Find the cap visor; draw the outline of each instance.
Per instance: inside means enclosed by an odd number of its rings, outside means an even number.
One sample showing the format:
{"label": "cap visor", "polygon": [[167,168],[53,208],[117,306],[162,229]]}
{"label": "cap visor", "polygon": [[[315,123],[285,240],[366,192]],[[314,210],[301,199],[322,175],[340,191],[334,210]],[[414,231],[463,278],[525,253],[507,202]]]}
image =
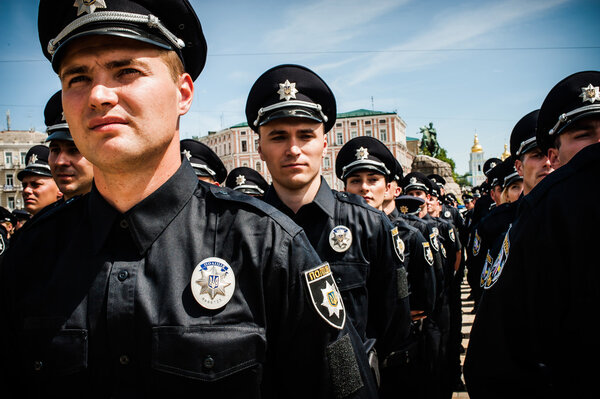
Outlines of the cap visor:
{"label": "cap visor", "polygon": [[73,139],[69,131],[63,130],[53,131],[46,139],[45,142],[48,142],[54,140],[73,141]]}
{"label": "cap visor", "polygon": [[323,123],[322,117],[311,110],[305,108],[297,107],[294,108],[290,107],[291,108],[278,109],[267,115],[260,121],[259,126],[263,126],[271,121],[284,118],[300,118],[312,120],[321,123]]}
{"label": "cap visor", "polygon": [[358,163],[347,170],[346,170],[343,176],[342,175],[342,179],[346,179],[347,178],[352,174],[361,171],[373,171],[384,176],[384,177],[388,177],[386,171],[382,168],[372,164],[365,164]]}

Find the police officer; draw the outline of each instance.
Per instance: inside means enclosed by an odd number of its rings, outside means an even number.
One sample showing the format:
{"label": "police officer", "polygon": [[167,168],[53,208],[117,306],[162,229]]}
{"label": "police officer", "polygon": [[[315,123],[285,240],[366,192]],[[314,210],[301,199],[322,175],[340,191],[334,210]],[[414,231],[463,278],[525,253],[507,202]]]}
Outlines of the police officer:
{"label": "police officer", "polygon": [[17,243],[6,252],[0,280],[0,316],[4,323],[0,336],[0,386],[25,397],[189,397],[201,393],[208,397],[351,397],[363,394],[368,382],[358,365],[360,355],[346,325],[346,312],[329,265],[319,259],[301,229],[270,206],[246,195],[199,181],[190,163],[181,157],[178,119],[189,110],[193,97],[193,82],[205,65],[206,45],[198,18],[188,1],[101,1],[41,0],[38,16],[40,39],[44,52],[61,79],[65,117],[78,148],[95,166],[95,185],[90,193],[45,213],[31,228],[25,227]]}
{"label": "police officer", "polygon": [[495,310],[493,324],[486,328],[486,355],[471,359],[467,383],[472,398],[528,397],[593,397],[596,391],[595,370],[588,362],[600,356],[600,346],[591,323],[600,294],[596,286],[597,258],[594,248],[600,238],[595,221],[600,218],[600,208],[586,206],[587,202],[600,194],[596,181],[600,171],[600,71],[584,71],[568,76],[553,87],[542,104],[537,121],[536,140],[542,151],[548,153],[551,164],[558,168],[538,184],[521,201],[516,220],[505,237],[501,251],[494,263],[492,285],[487,289],[484,299],[493,292],[495,301],[500,304]]}
{"label": "police officer", "polygon": [[2,261],[4,253],[8,247],[9,243],[10,235],[12,234],[15,223],[15,218],[13,214],[4,207],[0,206],[0,266]]}
{"label": "police officer", "polygon": [[262,198],[268,189],[269,185],[262,175],[255,170],[247,167],[237,167],[230,171],[225,182],[225,186],[252,196]]}
{"label": "police officer", "polygon": [[14,217],[15,223],[14,228],[14,232],[18,231],[31,217],[31,214],[24,209],[15,209],[11,212]]}
{"label": "police officer", "polygon": [[24,208],[33,216],[39,213],[47,207],[55,203],[64,196],[53,179],[48,161],[49,151],[48,147],[40,144],[30,148],[26,155],[26,167],[17,174],[17,178],[22,182],[23,192]]}
{"label": "police officer", "polygon": [[209,147],[205,144],[192,139],[183,139],[180,143],[181,154],[188,160],[197,175],[198,179],[215,185],[220,186],[225,180],[227,176],[227,171],[223,163],[216,153]]}
{"label": "police officer", "polygon": [[401,345],[407,337],[411,323],[406,272],[399,255],[394,248],[397,234],[386,216],[380,211],[368,206],[359,196],[333,191],[320,174],[320,167],[327,144],[326,133],[335,124],[336,114],[335,97],[325,82],[310,69],[298,65],[279,65],[263,73],[252,86],[246,104],[246,115],[249,126],[259,134],[259,154],[266,163],[273,183],[263,199],[290,217],[305,230],[311,243],[319,255],[330,264],[339,286],[352,323],[365,343],[365,348],[372,356],[371,345],[375,341],[377,355],[382,359]]}
{"label": "police officer", "polygon": [[[432,266],[427,261],[423,244],[427,242],[421,233],[415,228],[409,225],[401,217],[395,217],[392,221],[396,228],[395,249],[406,266],[410,293],[411,316],[413,320],[413,327],[410,338],[400,349],[395,351],[382,361],[381,375],[382,379],[381,396],[386,397],[396,397],[399,391],[410,397],[422,396],[425,388],[424,374],[423,339],[421,321],[432,313],[435,303],[435,277]],[[363,197],[368,204],[377,209],[383,210],[385,197],[392,189],[390,182],[400,178],[402,172],[398,168],[397,160],[385,145],[375,138],[366,136],[352,139],[342,146],[336,158],[336,174],[344,183],[344,191]]]}
{"label": "police officer", "polygon": [[63,199],[66,201],[76,196],[86,194],[91,190],[93,179],[93,165],[84,157],[80,153],[76,146],[70,133],[68,125],[64,117],[61,100],[62,94],[60,90],[51,97],[46,106],[44,113],[48,136],[45,142],[49,142],[49,149],[48,162],[53,177],[58,187],[63,194]]}
{"label": "police officer", "polygon": [[396,208],[395,199],[402,194],[402,190],[400,186],[400,182],[403,177],[403,169],[401,165],[398,160],[394,156],[395,170],[391,179],[389,182],[389,187],[384,196],[383,209],[384,213],[393,219],[399,216]]}

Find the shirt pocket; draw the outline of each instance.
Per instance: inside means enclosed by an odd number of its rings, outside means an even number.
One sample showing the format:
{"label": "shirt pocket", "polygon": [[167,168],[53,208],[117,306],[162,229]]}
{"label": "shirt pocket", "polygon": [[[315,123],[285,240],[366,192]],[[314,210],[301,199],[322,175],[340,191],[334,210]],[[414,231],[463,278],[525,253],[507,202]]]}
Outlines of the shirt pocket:
{"label": "shirt pocket", "polygon": [[336,261],[334,262],[330,262],[333,276],[340,291],[346,291],[361,287],[366,287],[367,283],[369,265],[358,262],[352,262]]}
{"label": "shirt pocket", "polygon": [[154,327],[152,331],[153,346],[152,351],[152,366],[155,370],[205,381],[216,381],[235,375],[247,369],[257,367],[265,362],[266,340],[264,329],[250,326],[212,326],[168,326]]}
{"label": "shirt pocket", "polygon": [[45,329],[26,330],[23,335],[23,341],[21,360],[21,367],[29,374],[42,377],[63,376],[74,374],[87,368],[88,364],[88,331],[85,329],[62,329],[56,332],[51,332]]}

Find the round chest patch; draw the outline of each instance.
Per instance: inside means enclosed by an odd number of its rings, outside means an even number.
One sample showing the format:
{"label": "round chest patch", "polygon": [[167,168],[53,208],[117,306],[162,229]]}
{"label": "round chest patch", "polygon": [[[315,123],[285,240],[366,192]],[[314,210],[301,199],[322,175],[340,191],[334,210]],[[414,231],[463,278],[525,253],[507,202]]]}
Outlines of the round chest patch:
{"label": "round chest patch", "polygon": [[337,252],[344,252],[349,249],[352,243],[352,234],[349,228],[342,225],[338,225],[331,230],[329,237],[329,242],[332,249]]}
{"label": "round chest patch", "polygon": [[210,257],[201,261],[195,268],[191,278],[191,289],[194,297],[199,304],[205,308],[210,309],[218,309],[226,305],[233,295],[235,288],[235,276],[230,266],[225,260],[215,257]]}

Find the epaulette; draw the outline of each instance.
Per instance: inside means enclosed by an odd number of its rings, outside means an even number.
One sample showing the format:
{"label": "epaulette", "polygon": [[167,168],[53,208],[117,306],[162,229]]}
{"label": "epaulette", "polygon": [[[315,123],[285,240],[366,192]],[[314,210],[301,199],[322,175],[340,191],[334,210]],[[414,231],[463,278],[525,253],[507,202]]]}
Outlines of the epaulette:
{"label": "epaulette", "polygon": [[63,213],[69,211],[74,207],[82,203],[82,199],[88,196],[90,194],[84,194],[86,195],[77,196],[66,201],[58,201],[44,208],[37,214],[25,223],[21,230],[24,232],[38,225]]}
{"label": "epaulette", "polygon": [[371,212],[378,213],[382,212],[367,204],[361,196],[354,194],[346,192],[339,192],[333,189],[332,191],[335,197],[342,202],[348,203],[350,204],[357,205]]}
{"label": "epaulette", "polygon": [[221,200],[234,202],[248,206],[271,218],[289,234],[293,236],[299,233],[302,229],[286,215],[274,207],[260,199],[248,195],[226,187],[213,185],[211,184],[209,188],[212,195]]}

